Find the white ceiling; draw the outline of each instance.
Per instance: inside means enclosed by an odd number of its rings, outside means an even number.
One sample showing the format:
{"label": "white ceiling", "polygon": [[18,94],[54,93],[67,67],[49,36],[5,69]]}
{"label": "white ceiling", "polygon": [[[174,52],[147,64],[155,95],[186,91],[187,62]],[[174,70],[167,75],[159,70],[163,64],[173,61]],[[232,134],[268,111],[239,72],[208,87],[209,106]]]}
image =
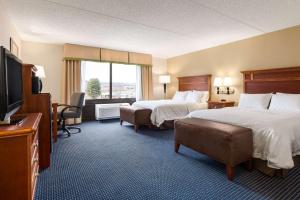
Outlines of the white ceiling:
{"label": "white ceiling", "polygon": [[126,0],[2,0],[7,10],[22,39],[28,41],[32,41],[52,43],[71,43],[138,52],[150,53],[158,57],[167,58],[198,50],[204,49],[218,45],[247,38],[300,24],[300,0]]}

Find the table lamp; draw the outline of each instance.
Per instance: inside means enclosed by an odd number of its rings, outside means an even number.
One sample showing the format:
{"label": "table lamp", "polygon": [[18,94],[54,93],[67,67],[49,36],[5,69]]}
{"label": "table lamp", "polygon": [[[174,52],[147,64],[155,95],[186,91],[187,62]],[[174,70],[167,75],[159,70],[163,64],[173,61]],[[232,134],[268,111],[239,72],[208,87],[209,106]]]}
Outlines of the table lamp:
{"label": "table lamp", "polygon": [[163,84],[164,90],[164,98],[166,98],[166,94],[167,84],[170,83],[170,75],[160,75],[159,78],[159,82]]}

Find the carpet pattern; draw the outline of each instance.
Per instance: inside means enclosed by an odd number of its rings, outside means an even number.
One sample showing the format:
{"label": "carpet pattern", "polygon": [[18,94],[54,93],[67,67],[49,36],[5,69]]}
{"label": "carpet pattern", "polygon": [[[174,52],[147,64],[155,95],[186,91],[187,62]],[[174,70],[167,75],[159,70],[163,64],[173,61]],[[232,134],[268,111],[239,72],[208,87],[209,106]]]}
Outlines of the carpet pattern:
{"label": "carpet pattern", "polygon": [[86,122],[81,125],[82,133],[74,134],[69,138],[59,138],[53,149],[51,167],[41,172],[39,177],[36,191],[35,200],[61,200],[84,199],[88,200],[105,199],[153,199],[157,200],[182,199],[300,199],[300,168],[292,170],[287,178],[270,178],[257,171],[249,172],[242,167],[237,167],[234,182],[227,181],[224,166],[205,156],[182,146],[178,155],[173,152],[173,130],[160,131],[145,129],[141,129],[139,133],[135,133],[132,126],[126,124],[121,127],[118,121],[107,121],[102,123],[96,122]]}

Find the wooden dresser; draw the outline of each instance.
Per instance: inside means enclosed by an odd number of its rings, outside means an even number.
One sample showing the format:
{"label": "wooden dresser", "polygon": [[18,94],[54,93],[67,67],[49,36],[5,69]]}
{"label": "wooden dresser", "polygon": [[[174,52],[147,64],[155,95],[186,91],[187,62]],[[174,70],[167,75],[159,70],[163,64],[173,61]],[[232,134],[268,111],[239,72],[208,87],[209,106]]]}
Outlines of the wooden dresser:
{"label": "wooden dresser", "polygon": [[23,64],[23,98],[24,102],[18,113],[22,114],[23,113],[42,113],[41,123],[39,127],[39,157],[40,155],[39,163],[40,169],[47,169],[50,165],[51,143],[51,96],[49,93],[33,94],[32,91],[32,75],[34,71],[34,65],[28,64]]}
{"label": "wooden dresser", "polygon": [[32,200],[34,197],[36,182],[39,170],[39,166],[38,135],[39,125],[42,115],[41,113],[32,113],[17,115],[19,117],[24,116],[23,122],[19,125],[1,125],[0,128],[0,200]]}

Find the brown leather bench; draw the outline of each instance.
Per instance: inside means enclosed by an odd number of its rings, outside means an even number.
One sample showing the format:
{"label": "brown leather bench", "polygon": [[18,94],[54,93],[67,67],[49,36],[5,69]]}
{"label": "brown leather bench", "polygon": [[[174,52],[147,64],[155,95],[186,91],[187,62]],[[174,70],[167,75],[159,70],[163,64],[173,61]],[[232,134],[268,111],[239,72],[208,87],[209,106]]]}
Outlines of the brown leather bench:
{"label": "brown leather bench", "polygon": [[222,163],[226,165],[226,171],[228,179],[232,181],[234,177],[234,167],[240,163],[247,162],[247,166],[250,171],[252,167],[253,138],[251,129],[241,127],[207,120],[198,118],[187,118],[185,119],[175,121],[175,152],[178,153],[179,148],[181,144],[199,152],[205,154]]}
{"label": "brown leather bench", "polygon": [[130,106],[122,106],[124,107],[120,107],[120,122],[121,126],[124,120],[125,121],[134,125],[135,130],[137,133],[138,128],[143,125],[152,125],[150,117],[152,111],[153,110],[140,107]]}

